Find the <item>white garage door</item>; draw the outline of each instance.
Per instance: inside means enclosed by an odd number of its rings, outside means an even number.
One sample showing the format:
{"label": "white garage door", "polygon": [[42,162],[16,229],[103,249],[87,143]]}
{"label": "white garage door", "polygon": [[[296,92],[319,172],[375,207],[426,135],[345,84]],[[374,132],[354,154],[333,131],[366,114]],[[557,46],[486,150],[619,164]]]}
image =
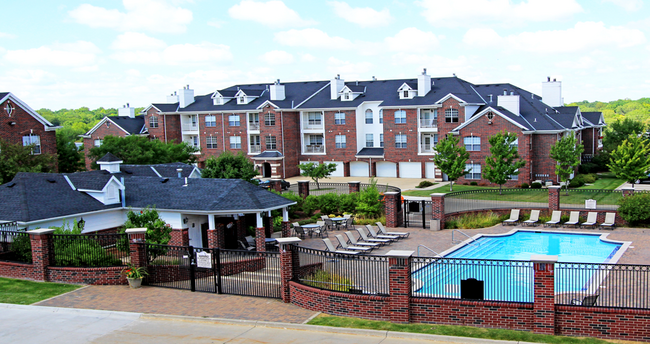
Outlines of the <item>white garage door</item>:
{"label": "white garage door", "polygon": [[369,177],[369,172],[368,163],[355,161],[356,162],[350,162],[350,176],[353,177]]}
{"label": "white garage door", "polygon": [[334,162],[329,162],[327,163],[332,163],[337,165],[337,167],[335,171],[331,174],[331,176],[338,177],[344,177],[344,163],[342,162],[338,162],[332,161]]}
{"label": "white garage door", "polygon": [[377,177],[397,177],[397,174],[396,163],[390,162],[378,162],[377,161],[376,166]]}
{"label": "white garage door", "polygon": [[400,162],[399,165],[400,174],[400,178],[422,178],[421,167],[421,163],[419,162]]}
{"label": "white garage door", "polygon": [[432,162],[426,162],[425,165],[425,177],[431,179],[435,178],[435,164]]}

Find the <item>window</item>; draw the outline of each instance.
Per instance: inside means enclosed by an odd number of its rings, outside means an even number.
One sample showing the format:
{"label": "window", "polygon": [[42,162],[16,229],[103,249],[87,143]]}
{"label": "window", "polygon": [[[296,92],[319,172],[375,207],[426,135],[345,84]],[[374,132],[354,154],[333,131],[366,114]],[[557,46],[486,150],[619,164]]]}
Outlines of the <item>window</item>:
{"label": "window", "polygon": [[399,111],[395,111],[395,123],[398,124],[402,124],[406,123],[406,112],[403,110],[397,110]]}
{"label": "window", "polygon": [[199,148],[198,137],[199,136],[192,136],[193,145],[195,148]]}
{"label": "window", "polygon": [[269,150],[275,150],[277,146],[276,143],[276,137],[274,136],[270,136],[266,138],[266,149]]}
{"label": "window", "polygon": [[233,115],[229,115],[229,126],[240,126],[240,116],[235,114],[231,114]]}
{"label": "window", "polygon": [[7,102],[5,109],[6,113],[10,118],[14,109],[13,105],[11,103]]}
{"label": "window", "polygon": [[28,134],[30,135],[23,136],[23,146],[28,146],[33,145],[32,150],[32,154],[36,155],[37,154],[41,154],[41,149],[40,136],[33,134]]}
{"label": "window", "polygon": [[374,147],[374,141],[373,134],[366,134],[366,143],[365,147]]}
{"label": "window", "polygon": [[230,139],[230,148],[233,149],[241,149],[241,137],[239,136],[231,136]]}
{"label": "window", "polygon": [[438,142],[438,134],[434,134],[433,136],[433,140],[434,148],[437,144]]}
{"label": "window", "polygon": [[383,109],[380,109],[379,112],[379,123],[382,124],[383,122]]}
{"label": "window", "polygon": [[335,116],[335,124],[339,124],[341,125],[345,124],[345,113],[336,113]]}
{"label": "window", "polygon": [[433,128],[437,127],[437,109],[426,109],[421,111],[420,118],[420,126],[424,128]]}
{"label": "window", "polygon": [[207,115],[205,118],[205,126],[208,127],[216,127],[216,116],[212,115]]}
{"label": "window", "polygon": [[514,147],[518,149],[518,138],[516,139],[511,143],[511,147]]}
{"label": "window", "polygon": [[344,95],[344,100],[350,100],[350,94],[349,92],[345,92]]}
{"label": "window", "polygon": [[479,164],[465,164],[465,169],[469,171],[465,176],[466,179],[481,179],[481,165]]}
{"label": "window", "polygon": [[151,116],[149,119],[149,127],[152,128],[157,128],[159,127],[158,118],[157,116]]}
{"label": "window", "polygon": [[265,126],[274,126],[275,124],[275,115],[272,113],[267,113],[264,115],[265,121]]}
{"label": "window", "polygon": [[346,136],[344,135],[336,135],[335,138],[335,142],[336,148],[346,148]]}
{"label": "window", "polygon": [[459,110],[455,109],[450,108],[445,110],[445,122],[450,123],[455,123],[459,122],[458,111]]}
{"label": "window", "polygon": [[117,188],[113,185],[109,185],[108,189],[107,190],[107,199],[110,200],[117,198]]}
{"label": "window", "polygon": [[480,151],[481,140],[480,137],[477,137],[471,136],[469,137],[465,137],[464,140],[465,147],[467,151]]}
{"label": "window", "polygon": [[94,142],[94,146],[96,147],[100,147],[102,145],[103,141],[102,139],[95,139]]}
{"label": "window", "polygon": [[408,90],[404,90],[403,93],[403,98],[409,98],[409,92]]}
{"label": "window", "polygon": [[308,115],[308,124],[311,126],[320,126],[321,124],[321,115],[323,115],[319,112],[309,112]]}
{"label": "window", "polygon": [[238,104],[246,104],[246,100],[245,96],[240,96],[238,99]]}
{"label": "window", "polygon": [[384,134],[380,134],[380,147],[384,147]]}
{"label": "window", "polygon": [[368,109],[365,113],[365,123],[368,124],[373,124],[373,114],[372,110]]}
{"label": "window", "polygon": [[407,135],[403,134],[397,134],[395,137],[395,147],[398,148],[407,148]]}
{"label": "window", "polygon": [[[509,178],[511,180],[518,180],[518,175],[520,174],[512,174],[514,175],[510,175]],[[515,172],[518,172],[518,169],[516,169]]]}
{"label": "window", "polygon": [[309,144],[312,145],[322,145],[323,143],[323,136],[319,135],[310,135],[309,138]]}
{"label": "window", "polygon": [[213,137],[211,136],[206,138],[206,148],[211,149],[217,149],[217,137]]}

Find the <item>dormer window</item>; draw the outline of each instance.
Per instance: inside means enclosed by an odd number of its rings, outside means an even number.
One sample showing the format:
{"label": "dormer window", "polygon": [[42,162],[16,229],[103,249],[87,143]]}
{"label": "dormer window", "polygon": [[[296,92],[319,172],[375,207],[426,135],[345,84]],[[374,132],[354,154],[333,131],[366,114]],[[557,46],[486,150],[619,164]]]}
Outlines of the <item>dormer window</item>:
{"label": "dormer window", "polygon": [[350,100],[351,98],[350,94],[349,92],[345,92],[344,95],[344,100]]}
{"label": "dormer window", "polygon": [[238,104],[246,104],[246,97],[244,96],[240,96],[238,99]]}
{"label": "dormer window", "polygon": [[409,92],[410,91],[407,90],[403,91],[403,98],[409,98]]}
{"label": "dormer window", "polygon": [[398,94],[400,99],[412,99],[414,96],[416,92],[415,91],[415,85],[410,85],[407,83],[405,83],[400,86],[398,90]]}
{"label": "dormer window", "polygon": [[214,98],[214,105],[222,105],[224,104],[224,100],[222,96],[219,96]]}

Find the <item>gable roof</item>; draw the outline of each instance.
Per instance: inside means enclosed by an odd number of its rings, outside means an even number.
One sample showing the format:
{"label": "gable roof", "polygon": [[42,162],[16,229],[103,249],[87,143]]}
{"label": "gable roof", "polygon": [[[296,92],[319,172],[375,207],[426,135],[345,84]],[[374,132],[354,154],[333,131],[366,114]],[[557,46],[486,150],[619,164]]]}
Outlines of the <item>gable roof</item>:
{"label": "gable roof", "polygon": [[114,162],[123,161],[123,160],[119,158],[112,154],[112,153],[109,152],[106,154],[101,158],[96,161],[99,162]]}
{"label": "gable roof", "polygon": [[147,132],[144,120],[144,115],[138,115],[133,118],[126,116],[107,116],[102,119],[92,128],[87,132],[80,137],[89,138],[95,131],[108,122],[111,123],[119,129],[128,135],[135,135],[142,134]]}
{"label": "gable roof", "polygon": [[0,92],[0,103],[4,103],[8,99],[12,100],[14,103],[18,105],[29,114],[42,124],[44,125],[45,131],[52,131],[63,127],[61,126],[55,126],[39,114],[29,106],[10,92]]}

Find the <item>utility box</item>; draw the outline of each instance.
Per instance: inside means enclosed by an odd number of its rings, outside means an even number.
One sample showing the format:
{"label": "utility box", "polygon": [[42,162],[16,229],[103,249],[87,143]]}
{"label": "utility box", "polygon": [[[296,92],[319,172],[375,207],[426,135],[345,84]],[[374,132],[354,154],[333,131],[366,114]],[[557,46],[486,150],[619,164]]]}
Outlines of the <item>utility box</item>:
{"label": "utility box", "polygon": [[461,299],[480,300],[484,300],[484,282],[473,278],[470,278],[465,280],[461,280],[460,287]]}
{"label": "utility box", "polygon": [[430,230],[434,231],[438,231],[441,230],[440,221],[439,219],[434,219],[430,220]]}

